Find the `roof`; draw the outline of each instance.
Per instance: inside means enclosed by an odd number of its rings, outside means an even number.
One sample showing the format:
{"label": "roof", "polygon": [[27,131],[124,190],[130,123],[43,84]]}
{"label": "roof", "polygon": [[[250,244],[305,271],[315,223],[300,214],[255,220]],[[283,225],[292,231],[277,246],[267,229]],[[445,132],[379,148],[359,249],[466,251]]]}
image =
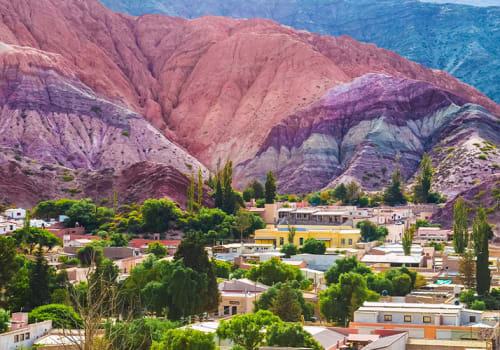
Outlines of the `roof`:
{"label": "roof", "polygon": [[375,341],[380,338],[380,335],[372,334],[359,334],[353,333],[348,335],[348,341],[355,341],[360,342],[367,341],[371,342]]}
{"label": "roof", "polygon": [[303,326],[304,330],[310,333],[315,340],[322,346],[326,349],[328,349],[337,344],[337,340],[339,342],[343,341],[346,337],[345,335],[336,331],[329,329],[325,327],[311,326]]}
{"label": "roof", "polygon": [[364,347],[362,348],[365,350],[370,350],[383,349],[388,347],[392,345],[397,341],[407,336],[407,332],[403,332],[405,333],[396,334],[389,336],[383,337],[378,339]]}
{"label": "roof", "polygon": [[390,253],[392,254],[380,255],[364,255],[360,262],[367,263],[387,263],[410,264],[420,264],[424,256],[418,255],[419,256],[413,255],[408,256],[402,255],[398,255]]}
{"label": "roof", "polygon": [[349,212],[345,211],[321,211],[313,214],[313,216],[330,215],[349,215]]}
{"label": "roof", "polygon": [[160,240],[140,239],[136,239],[138,238],[130,240],[129,245],[131,244],[134,248],[140,248],[150,243],[157,242],[165,246],[177,246],[182,242],[179,240]]}

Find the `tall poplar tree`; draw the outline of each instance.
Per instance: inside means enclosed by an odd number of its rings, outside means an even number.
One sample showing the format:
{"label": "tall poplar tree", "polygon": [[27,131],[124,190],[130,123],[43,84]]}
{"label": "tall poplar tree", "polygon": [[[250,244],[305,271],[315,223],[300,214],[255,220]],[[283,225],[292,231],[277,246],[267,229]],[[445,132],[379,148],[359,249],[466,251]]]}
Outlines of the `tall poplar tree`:
{"label": "tall poplar tree", "polygon": [[459,277],[461,281],[467,289],[473,289],[476,285],[476,269],[474,256],[474,252],[470,243],[467,249],[466,248],[460,257],[459,264]]}
{"label": "tall poplar tree", "polygon": [[228,214],[234,214],[235,210],[235,205],[233,196],[232,179],[232,175],[233,171],[232,166],[232,161],[228,160],[225,165],[223,172],[223,190],[222,209]]}
{"label": "tall poplar tree", "polygon": [[467,209],[464,202],[462,197],[458,197],[460,198],[455,202],[454,207],[453,216],[454,214],[453,235],[453,243],[454,249],[457,254],[462,254],[467,246],[469,239],[468,226]]}
{"label": "tall poplar tree", "polygon": [[274,202],[276,195],[277,189],[276,182],[276,178],[274,177],[274,173],[273,171],[269,171],[266,175],[265,191],[265,195],[266,203],[269,204],[275,203]]}
{"label": "tall poplar tree", "polygon": [[404,253],[404,255],[408,256],[411,255],[411,249],[414,237],[415,228],[415,224],[403,233],[402,241],[402,245]]}
{"label": "tall poplar tree", "polygon": [[486,219],[486,213],[483,207],[479,207],[476,218],[473,222],[472,229],[472,237],[474,244],[474,249],[476,256],[476,290],[479,295],[483,295],[489,292],[491,280],[491,277],[489,267],[489,249],[488,244],[489,236],[492,230]]}
{"label": "tall poplar tree", "polygon": [[428,157],[426,153],[424,153],[421,163],[421,175],[417,179],[417,183],[414,188],[414,197],[416,202],[421,203],[427,203],[428,201],[430,191],[432,183],[433,176],[432,159]]}
{"label": "tall poplar tree", "polygon": [[203,193],[203,182],[202,171],[200,167],[198,170],[198,209],[201,209],[202,205]]}

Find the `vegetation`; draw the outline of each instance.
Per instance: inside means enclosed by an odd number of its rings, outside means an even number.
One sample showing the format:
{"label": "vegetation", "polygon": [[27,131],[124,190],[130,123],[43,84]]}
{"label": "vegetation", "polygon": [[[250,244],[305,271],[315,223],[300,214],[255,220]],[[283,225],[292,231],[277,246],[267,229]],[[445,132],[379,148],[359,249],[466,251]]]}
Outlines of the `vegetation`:
{"label": "vegetation", "polygon": [[292,256],[297,254],[298,252],[298,247],[295,245],[291,243],[289,243],[281,246],[280,251],[281,253],[285,254],[285,258],[289,258]]}
{"label": "vegetation", "polygon": [[308,332],[307,333],[299,323],[273,323],[266,331],[266,343],[268,346],[272,346],[300,348],[310,348],[314,350],[325,350]]}
{"label": "vegetation", "polygon": [[148,249],[147,247],[146,253],[155,255],[156,257],[161,259],[162,258],[166,256],[168,252],[167,248],[164,245],[159,242],[153,242],[148,244]]}
{"label": "vegetation", "polygon": [[406,199],[403,193],[402,188],[403,179],[399,168],[398,167],[392,175],[392,181],[390,185],[386,189],[384,193],[384,197],[383,198],[385,203],[389,205],[393,206],[397,204],[406,204]]}
{"label": "vegetation", "polygon": [[468,245],[469,235],[468,229],[469,223],[468,225],[467,209],[464,202],[462,197],[458,197],[460,198],[455,202],[454,207],[453,214],[454,218],[453,229],[453,243],[454,249],[457,254],[462,254],[467,246]]}
{"label": "vegetation", "polygon": [[213,334],[187,328],[185,329],[170,329],[165,332],[160,342],[154,342],[150,350],[216,350],[216,346]]}
{"label": "vegetation", "polygon": [[274,203],[277,191],[276,180],[275,176],[273,171],[269,171],[266,176],[265,189],[265,195],[266,203],[270,204]]}
{"label": "vegetation", "polygon": [[80,317],[70,306],[59,304],[50,304],[46,305],[40,306],[32,310],[29,314],[29,322],[31,323],[43,321],[48,320],[52,320],[52,324],[54,328],[73,329],[77,329],[83,327],[82,319]]}
{"label": "vegetation", "polygon": [[248,272],[246,277],[251,280],[260,282],[267,285],[271,286],[279,282],[284,282],[291,281],[295,280],[300,281],[304,278],[301,271],[297,268],[286,264],[282,262],[276,258],[271,258],[271,259],[257,266],[253,266]]}
{"label": "vegetation", "polygon": [[402,241],[402,245],[404,253],[404,255],[408,256],[411,255],[411,248],[413,243],[414,235],[417,226],[413,225],[403,233]]}
{"label": "vegetation", "polygon": [[489,267],[489,251],[488,242],[489,238],[492,233],[492,230],[486,219],[486,214],[484,208],[480,207],[478,210],[476,219],[473,221],[472,230],[472,239],[474,243],[474,250],[476,257],[476,290],[479,295],[483,295],[489,292],[491,279]]}
{"label": "vegetation", "polygon": [[317,240],[313,238],[309,238],[307,239],[306,239],[302,248],[301,247],[301,252],[307,254],[314,254],[319,255],[324,254],[326,250],[326,246],[324,242],[322,241]]}
{"label": "vegetation", "polygon": [[6,332],[8,330],[10,318],[8,313],[5,310],[1,309],[0,310],[0,333]]}

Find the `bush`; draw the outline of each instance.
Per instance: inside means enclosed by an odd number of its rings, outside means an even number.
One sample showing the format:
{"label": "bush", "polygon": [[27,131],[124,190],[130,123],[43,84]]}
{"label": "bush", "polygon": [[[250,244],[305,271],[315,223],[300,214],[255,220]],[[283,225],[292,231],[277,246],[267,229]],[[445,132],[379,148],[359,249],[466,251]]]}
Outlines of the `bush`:
{"label": "bush", "polygon": [[265,199],[257,199],[256,202],[256,207],[259,208],[264,208],[266,203]]}
{"label": "bush", "polygon": [[129,137],[130,135],[129,131],[125,130],[122,132],[123,137],[124,136]]}
{"label": "bush", "polygon": [[326,246],[324,242],[322,241],[317,240],[313,238],[309,238],[307,239],[306,239],[303,246],[301,250],[302,253],[319,255],[324,254],[326,250]]}
{"label": "bush", "polygon": [[74,179],[72,175],[68,174],[64,174],[62,177],[62,180],[66,182],[70,182],[74,180],[72,179]]}
{"label": "bush", "polygon": [[486,310],[486,306],[484,301],[478,300],[474,300],[471,305],[471,309],[474,310]]}
{"label": "bush", "polygon": [[285,254],[285,258],[289,258],[292,256],[297,254],[298,253],[298,249],[296,245],[292,244],[285,244],[281,246],[280,252],[284,254]]}
{"label": "bush", "polygon": [[52,320],[53,328],[60,328],[73,329],[82,328],[83,324],[82,320],[78,314],[69,306],[64,305],[60,304],[50,304],[35,308],[28,314],[29,323],[33,323],[36,321],[41,321]]}
{"label": "bush", "polygon": [[477,158],[483,160],[487,160],[487,156],[485,154],[481,154],[477,156]]}

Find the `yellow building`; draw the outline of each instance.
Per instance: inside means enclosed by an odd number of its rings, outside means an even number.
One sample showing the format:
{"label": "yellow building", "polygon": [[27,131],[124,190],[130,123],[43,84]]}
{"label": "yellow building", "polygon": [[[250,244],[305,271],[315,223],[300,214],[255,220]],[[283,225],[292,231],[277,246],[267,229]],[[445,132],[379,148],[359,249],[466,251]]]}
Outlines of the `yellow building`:
{"label": "yellow building", "polygon": [[[327,248],[354,248],[356,243],[360,241],[361,238],[360,229],[353,229],[347,226],[323,226],[301,225],[297,225],[294,240],[294,244],[299,247],[303,246],[304,242],[309,238],[313,238],[322,241],[324,241]],[[284,225],[278,225],[277,227],[270,225],[266,229],[256,230],[255,233],[255,243],[262,244],[273,244],[276,248],[288,243],[288,239],[289,233],[288,226]]]}

